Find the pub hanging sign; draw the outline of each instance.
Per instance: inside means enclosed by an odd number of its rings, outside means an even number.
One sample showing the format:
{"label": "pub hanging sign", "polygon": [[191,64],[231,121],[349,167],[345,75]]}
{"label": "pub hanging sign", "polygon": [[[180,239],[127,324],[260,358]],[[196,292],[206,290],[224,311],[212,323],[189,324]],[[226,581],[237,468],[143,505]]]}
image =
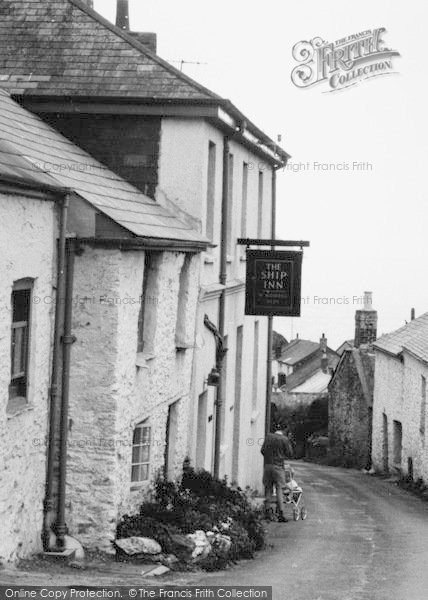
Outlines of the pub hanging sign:
{"label": "pub hanging sign", "polygon": [[250,315],[285,316],[300,316],[301,278],[302,252],[296,251],[254,250],[247,249],[246,258],[246,299],[245,314]]}

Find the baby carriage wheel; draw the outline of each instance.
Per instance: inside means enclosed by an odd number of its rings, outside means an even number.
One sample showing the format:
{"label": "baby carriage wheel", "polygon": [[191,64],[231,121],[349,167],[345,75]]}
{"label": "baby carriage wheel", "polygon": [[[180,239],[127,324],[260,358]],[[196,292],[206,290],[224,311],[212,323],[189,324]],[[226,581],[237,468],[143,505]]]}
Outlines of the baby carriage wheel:
{"label": "baby carriage wheel", "polygon": [[305,507],[302,507],[300,513],[300,517],[303,521],[304,520],[307,518],[307,512]]}
{"label": "baby carriage wheel", "polygon": [[294,508],[293,511],[293,517],[294,521],[295,521],[299,520],[300,512],[298,508]]}

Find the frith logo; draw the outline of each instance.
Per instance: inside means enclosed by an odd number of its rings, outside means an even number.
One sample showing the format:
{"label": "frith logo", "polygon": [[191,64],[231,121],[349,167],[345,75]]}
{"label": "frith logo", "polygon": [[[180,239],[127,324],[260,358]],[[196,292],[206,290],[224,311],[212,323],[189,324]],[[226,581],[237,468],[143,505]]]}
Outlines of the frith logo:
{"label": "frith logo", "polygon": [[293,57],[299,64],[292,70],[291,77],[293,83],[298,87],[305,88],[324,82],[328,82],[330,89],[325,91],[333,92],[352,86],[363,80],[394,73],[392,61],[394,57],[399,57],[400,53],[384,46],[382,35],[386,32],[386,28],[378,28],[351,35],[331,43],[317,37],[309,41],[302,41],[295,44],[292,50]]}

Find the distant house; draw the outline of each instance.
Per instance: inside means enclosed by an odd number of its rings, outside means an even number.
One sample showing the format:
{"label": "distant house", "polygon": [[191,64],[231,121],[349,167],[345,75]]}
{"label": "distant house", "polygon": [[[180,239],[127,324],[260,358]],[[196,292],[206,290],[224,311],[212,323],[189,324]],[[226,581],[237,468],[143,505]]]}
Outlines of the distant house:
{"label": "distant house", "polygon": [[287,345],[283,346],[280,354],[275,358],[277,374],[276,385],[280,388],[290,392],[302,384],[310,377],[321,369],[321,360],[325,353],[327,360],[326,368],[335,367],[338,359],[336,352],[327,346],[327,340],[323,334],[319,343],[298,338],[290,341]]}
{"label": "distant house", "polygon": [[309,340],[295,339],[282,349],[281,355],[276,360],[278,367],[276,393],[273,398],[278,406],[289,406],[297,404],[309,404],[316,399],[326,396],[328,383],[339,359],[335,351],[328,347],[327,338],[323,335],[318,344]]}
{"label": "distant house", "polygon": [[420,478],[428,483],[427,400],[428,360],[428,311],[392,333],[384,335],[373,345],[376,359],[373,410],[373,440],[372,455],[374,468],[378,471],[407,475],[416,480]]}
{"label": "distant house", "polygon": [[328,431],[329,439],[329,448],[331,457],[349,467],[363,468],[370,467],[372,420],[374,357],[372,345],[376,338],[377,332],[377,312],[372,309],[371,294],[366,292],[364,310],[356,310],[355,321],[355,336],[353,344],[345,342],[349,347],[342,348],[342,353],[328,388],[329,392],[329,411],[328,415],[329,423]]}

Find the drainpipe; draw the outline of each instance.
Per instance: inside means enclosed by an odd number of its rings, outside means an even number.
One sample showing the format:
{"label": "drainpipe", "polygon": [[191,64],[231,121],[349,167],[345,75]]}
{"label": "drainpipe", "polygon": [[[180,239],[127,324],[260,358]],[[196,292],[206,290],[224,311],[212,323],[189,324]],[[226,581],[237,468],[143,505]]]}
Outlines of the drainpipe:
{"label": "drainpipe", "polygon": [[65,549],[66,542],[65,537],[68,532],[65,517],[66,477],[67,455],[68,429],[69,389],[70,362],[71,346],[76,338],[71,334],[72,328],[73,281],[74,275],[75,241],[69,238],[66,243],[66,280],[65,295],[64,318],[64,332],[62,340],[63,346],[61,405],[60,434],[59,471],[59,486],[58,495],[57,518],[55,526],[55,531],[57,535],[57,550],[61,551]]}
{"label": "drainpipe", "polygon": [[[267,348],[267,362],[266,399],[265,422],[265,438],[271,430],[271,410],[272,388],[272,350],[273,328],[273,316],[268,314]],[[276,166],[273,166],[272,171],[271,194],[271,239],[275,241],[276,231]],[[270,249],[275,250],[275,245],[273,244]]]}
{"label": "drainpipe", "polygon": [[[219,324],[218,328],[221,338],[224,339],[225,328],[226,291],[227,269],[227,247],[229,184],[229,138],[225,135],[223,145],[223,174],[222,197],[222,210],[220,256],[220,268],[219,281],[223,288],[221,291],[219,301]],[[219,478],[222,414],[222,405],[224,401],[225,393],[225,379],[223,371],[224,359],[224,352],[219,352],[217,358],[217,369],[219,373],[219,383],[216,389],[215,416],[214,464],[214,477]]]}
{"label": "drainpipe", "polygon": [[50,390],[49,426],[47,458],[47,467],[42,535],[43,547],[45,551],[49,551],[49,542],[54,505],[53,493],[55,450],[55,429],[59,399],[59,378],[61,354],[61,338],[62,334],[61,325],[63,320],[62,313],[65,303],[65,278],[66,256],[66,233],[69,198],[66,194],[62,200],[60,211],[60,217],[57,266],[57,283],[55,313],[51,383]]}

